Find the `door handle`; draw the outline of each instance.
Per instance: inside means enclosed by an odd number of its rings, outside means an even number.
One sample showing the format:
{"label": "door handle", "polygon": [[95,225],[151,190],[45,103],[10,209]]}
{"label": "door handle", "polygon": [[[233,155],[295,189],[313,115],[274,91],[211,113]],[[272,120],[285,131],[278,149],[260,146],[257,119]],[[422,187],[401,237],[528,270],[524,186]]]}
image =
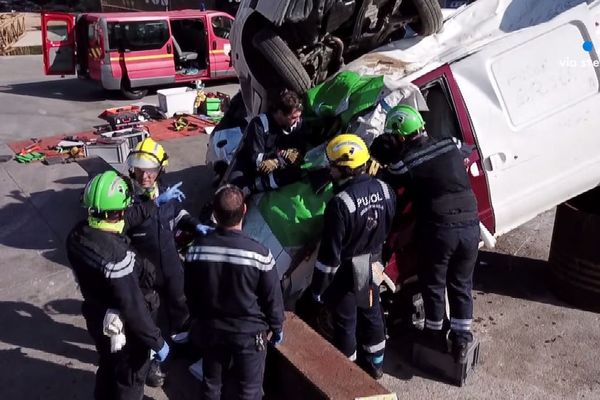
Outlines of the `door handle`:
{"label": "door handle", "polygon": [[216,50],[217,48],[217,43],[218,42],[214,41],[212,43],[212,50]]}
{"label": "door handle", "polygon": [[502,152],[498,152],[490,155],[484,159],[485,170],[486,169],[490,171],[499,170],[503,169],[510,161],[512,159],[516,160],[519,157],[516,155],[510,156],[506,153]]}
{"label": "door handle", "polygon": [[172,47],[170,43],[168,44],[167,45],[167,53],[170,54],[172,53]]}

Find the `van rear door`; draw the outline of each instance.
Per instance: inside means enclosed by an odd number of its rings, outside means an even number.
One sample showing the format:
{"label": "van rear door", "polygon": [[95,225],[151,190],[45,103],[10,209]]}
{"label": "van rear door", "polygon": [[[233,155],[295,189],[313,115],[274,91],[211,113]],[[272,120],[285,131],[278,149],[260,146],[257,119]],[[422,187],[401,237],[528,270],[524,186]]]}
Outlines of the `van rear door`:
{"label": "van rear door", "polygon": [[[552,207],[594,187],[600,182],[600,136],[600,62],[598,55],[600,45],[589,9],[585,3],[564,13],[547,23],[513,33],[487,45],[477,52],[454,63],[451,67],[465,101],[475,133],[489,187],[491,201],[495,216],[497,234],[505,233]],[[587,40],[592,42],[593,50],[584,44]]]}
{"label": "van rear door", "polygon": [[75,54],[76,50],[75,45],[75,18],[73,15],[64,13],[43,13],[41,22],[42,28],[42,39],[44,70],[46,75],[64,75],[75,74]]}
{"label": "van rear door", "polygon": [[216,14],[207,16],[210,20],[208,29],[210,30],[208,37],[210,51],[210,64],[211,62],[210,74],[211,78],[233,77],[237,75],[233,68],[231,60],[231,45],[229,39],[231,30],[233,23],[233,18],[226,14]]}

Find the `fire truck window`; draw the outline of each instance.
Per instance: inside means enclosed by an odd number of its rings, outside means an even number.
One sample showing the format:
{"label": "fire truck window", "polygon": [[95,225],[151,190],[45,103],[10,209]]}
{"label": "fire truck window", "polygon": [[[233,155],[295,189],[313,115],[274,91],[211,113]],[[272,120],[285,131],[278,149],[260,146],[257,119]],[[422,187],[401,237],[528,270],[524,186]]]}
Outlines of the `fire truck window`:
{"label": "fire truck window", "polygon": [[230,32],[232,27],[232,19],[224,16],[217,16],[212,18],[212,25],[214,34],[219,37],[225,39],[229,39]]}
{"label": "fire truck window", "polygon": [[68,26],[66,21],[49,21],[47,25],[47,37],[49,41],[54,42],[62,42],[68,40]]}
{"label": "fire truck window", "polygon": [[165,45],[169,37],[169,30],[167,21],[142,21],[138,22],[108,23],[109,37],[109,46],[111,50],[129,50],[133,51],[159,49]]}

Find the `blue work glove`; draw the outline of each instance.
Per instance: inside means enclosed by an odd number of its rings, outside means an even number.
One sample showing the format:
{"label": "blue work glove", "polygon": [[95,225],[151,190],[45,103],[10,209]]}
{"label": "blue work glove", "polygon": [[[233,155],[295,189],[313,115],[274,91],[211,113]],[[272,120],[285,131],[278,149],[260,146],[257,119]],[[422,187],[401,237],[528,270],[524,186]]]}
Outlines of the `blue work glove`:
{"label": "blue work glove", "polygon": [[164,341],[164,345],[162,347],[158,352],[154,354],[154,359],[158,360],[161,363],[165,361],[169,353],[170,349],[166,341]]}
{"label": "blue work glove", "polygon": [[276,346],[276,345],[280,345],[283,341],[284,336],[283,331],[278,331],[280,332],[273,332],[271,337],[270,339],[270,343]]}
{"label": "blue work glove", "polygon": [[197,224],[199,225],[196,225],[196,231],[201,234],[204,235],[205,235],[215,230],[215,228],[205,225],[201,224]]}
{"label": "blue work glove", "polygon": [[181,181],[174,186],[169,188],[164,192],[159,195],[155,200],[157,206],[164,204],[174,199],[178,200],[180,203],[185,198],[185,194],[178,188],[182,185]]}

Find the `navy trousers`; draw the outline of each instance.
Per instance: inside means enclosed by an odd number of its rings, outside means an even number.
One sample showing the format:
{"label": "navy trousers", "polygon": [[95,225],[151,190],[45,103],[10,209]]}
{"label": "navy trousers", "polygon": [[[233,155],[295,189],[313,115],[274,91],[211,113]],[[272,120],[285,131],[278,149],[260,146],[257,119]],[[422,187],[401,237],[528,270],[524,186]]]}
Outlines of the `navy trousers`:
{"label": "navy trousers", "polygon": [[445,313],[445,290],[447,286],[450,310],[451,326],[452,331],[470,331],[473,316],[472,285],[474,268],[478,254],[478,247],[480,235],[479,221],[471,221],[463,223],[443,224],[425,224],[417,227],[417,234],[419,250],[419,267],[418,274],[422,289],[426,319],[425,324],[426,329],[441,330]]}
{"label": "navy trousers", "polygon": [[235,334],[214,330],[202,333],[203,345],[203,363],[204,379],[202,385],[202,399],[209,400],[220,400],[224,381],[234,386],[223,391],[237,399],[248,400],[261,400],[266,356],[266,334],[262,332],[257,335],[261,335],[264,346],[257,346],[256,334]]}
{"label": "navy trousers", "polygon": [[370,308],[359,308],[353,290],[353,281],[351,268],[347,266],[341,266],[331,285],[324,294],[324,301],[330,308],[333,314],[334,334],[334,345],[345,355],[353,361],[359,356],[374,366],[382,365],[385,346],[385,328],[379,295],[379,288],[375,285],[371,285],[373,304]]}
{"label": "navy trousers", "polygon": [[145,382],[150,366],[150,350],[135,337],[130,335],[126,337],[127,342],[123,349],[115,353],[110,353],[110,339],[102,334],[104,314],[93,310],[84,303],[82,311],[86,321],[87,328],[94,341],[99,356],[94,395],[94,400],[143,400]]}

